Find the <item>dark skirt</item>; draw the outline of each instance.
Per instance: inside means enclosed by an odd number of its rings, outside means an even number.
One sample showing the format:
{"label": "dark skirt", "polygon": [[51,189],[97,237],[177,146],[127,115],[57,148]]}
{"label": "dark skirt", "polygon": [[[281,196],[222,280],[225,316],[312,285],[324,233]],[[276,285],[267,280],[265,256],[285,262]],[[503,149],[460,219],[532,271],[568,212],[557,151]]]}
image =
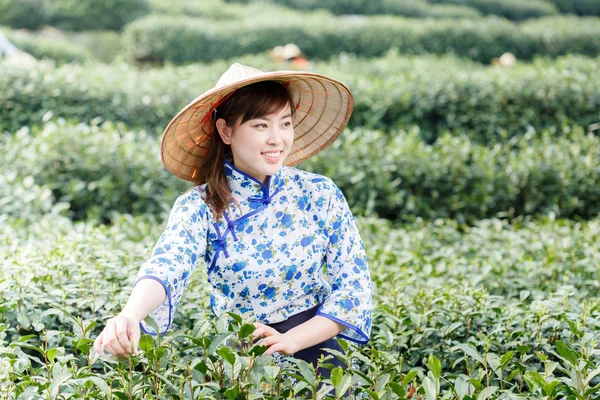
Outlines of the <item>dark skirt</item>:
{"label": "dark skirt", "polygon": [[[332,354],[326,350],[326,348],[333,349],[345,354],[343,350],[334,337],[325,341],[294,353],[293,357],[300,359],[312,364],[316,369],[317,365],[317,361],[322,355],[326,356]],[[284,321],[267,325],[282,333],[284,333],[314,317],[319,307],[317,306],[313,308],[292,316]],[[345,363],[332,355],[333,358],[325,362],[333,365],[335,367],[339,366],[343,368],[347,368]],[[318,374],[325,378],[330,378],[331,370],[319,367]]]}
{"label": "dark skirt", "polygon": [[[331,355],[333,357],[326,361],[327,364],[331,364],[335,367],[347,368],[346,364],[328,351],[325,349],[331,349],[336,350],[343,354],[346,354],[334,337],[325,341],[294,353],[293,358],[301,359],[311,364],[316,368],[317,362],[321,356]],[[286,320],[278,323],[268,324],[268,326],[272,327],[280,333],[284,333],[297,326],[309,320],[315,316],[319,306],[313,308],[292,316]],[[319,366],[317,370],[318,375],[325,379],[329,379],[331,374],[331,369],[325,368]],[[323,385],[321,381],[318,386],[317,391],[320,390]],[[344,395],[345,398],[351,394],[348,390]],[[312,397],[312,391],[309,391],[308,396]]]}

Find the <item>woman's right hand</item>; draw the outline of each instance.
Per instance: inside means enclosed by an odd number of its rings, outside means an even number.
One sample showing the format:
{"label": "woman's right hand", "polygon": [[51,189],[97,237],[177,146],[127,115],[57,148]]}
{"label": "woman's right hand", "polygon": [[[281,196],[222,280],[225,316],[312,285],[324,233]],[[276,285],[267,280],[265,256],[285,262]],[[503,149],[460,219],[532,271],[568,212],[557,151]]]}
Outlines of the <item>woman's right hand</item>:
{"label": "woman's right hand", "polygon": [[120,356],[127,357],[132,351],[133,347],[133,354],[137,354],[140,337],[140,331],[139,322],[133,318],[125,315],[119,315],[109,319],[104,329],[94,342],[94,347],[97,353],[102,356],[106,356],[104,349],[114,356]]}

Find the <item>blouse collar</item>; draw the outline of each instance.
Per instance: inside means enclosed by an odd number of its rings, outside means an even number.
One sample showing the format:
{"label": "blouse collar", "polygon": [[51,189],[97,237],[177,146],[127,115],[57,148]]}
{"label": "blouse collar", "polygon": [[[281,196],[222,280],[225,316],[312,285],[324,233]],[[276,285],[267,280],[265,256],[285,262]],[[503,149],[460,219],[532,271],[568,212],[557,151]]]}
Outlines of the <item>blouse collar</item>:
{"label": "blouse collar", "polygon": [[236,168],[230,158],[225,160],[224,163],[225,176],[226,175],[231,192],[235,195],[250,201],[254,200],[256,202],[266,204],[270,203],[272,197],[281,190],[284,184],[283,173],[283,165],[274,175],[268,176],[268,182],[267,186],[254,177]]}

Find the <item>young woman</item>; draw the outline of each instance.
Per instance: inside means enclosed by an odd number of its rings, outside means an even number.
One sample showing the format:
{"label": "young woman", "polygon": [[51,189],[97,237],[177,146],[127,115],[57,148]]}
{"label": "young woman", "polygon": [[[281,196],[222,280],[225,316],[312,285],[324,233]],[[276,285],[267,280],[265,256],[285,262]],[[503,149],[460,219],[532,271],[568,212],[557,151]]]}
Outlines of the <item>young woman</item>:
{"label": "young woman", "polygon": [[337,138],[347,123],[353,107],[353,96],[343,84],[325,76],[309,72],[282,71],[267,73],[234,63],[214,88],[197,98],[174,117],[163,134],[161,150],[163,164],[172,174],[197,184],[176,200],[165,229],[148,260],[141,266],[130,298],[119,316],[111,318],[95,342],[95,348],[101,354],[124,355],[137,350],[141,327],[146,333],[157,334],[143,320],[148,314],[156,321],[162,333],[166,332],[191,274],[204,260],[211,289],[210,303],[213,313],[218,316],[229,311],[256,317],[254,336],[268,347],[266,354],[291,355],[315,364],[325,348],[340,349],[333,337],[338,336],[364,345],[369,339],[372,319],[371,282],[364,246],[349,207],[340,189],[327,177],[292,167],[319,152]]}

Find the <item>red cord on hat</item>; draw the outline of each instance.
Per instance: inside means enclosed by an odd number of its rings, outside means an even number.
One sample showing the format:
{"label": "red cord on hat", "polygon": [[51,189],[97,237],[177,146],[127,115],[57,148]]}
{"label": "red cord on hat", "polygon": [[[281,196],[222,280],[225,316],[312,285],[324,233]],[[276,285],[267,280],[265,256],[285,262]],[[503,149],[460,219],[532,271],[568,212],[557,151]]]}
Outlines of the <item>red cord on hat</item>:
{"label": "red cord on hat", "polygon": [[234,88],[232,91],[225,96],[221,95],[219,99],[214,103],[211,102],[210,105],[209,109],[210,111],[205,114],[200,123],[203,128],[208,120],[220,105],[232,95],[237,89],[238,88]]}

